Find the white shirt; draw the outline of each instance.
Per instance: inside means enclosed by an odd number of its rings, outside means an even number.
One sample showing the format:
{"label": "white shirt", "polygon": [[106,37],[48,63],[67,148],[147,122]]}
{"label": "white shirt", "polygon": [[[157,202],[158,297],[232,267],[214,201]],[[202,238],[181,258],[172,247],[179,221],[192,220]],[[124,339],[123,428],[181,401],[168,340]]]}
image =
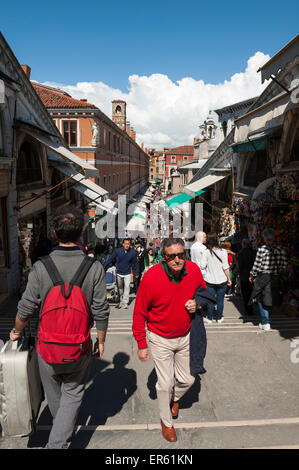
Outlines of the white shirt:
{"label": "white shirt", "polygon": [[211,284],[219,284],[227,282],[227,277],[223,270],[229,269],[228,258],[228,254],[226,250],[218,248],[213,248],[213,250],[221,260],[221,261],[208,249],[205,250],[202,255],[202,259],[200,268],[205,270],[205,278],[204,276],[205,281]]}
{"label": "white shirt", "polygon": [[[191,261],[195,263],[201,268],[201,266],[202,256],[205,250],[207,249],[205,245],[200,242],[195,242],[191,247],[190,254],[191,252]],[[205,270],[201,269],[202,270],[203,278],[205,275]]]}

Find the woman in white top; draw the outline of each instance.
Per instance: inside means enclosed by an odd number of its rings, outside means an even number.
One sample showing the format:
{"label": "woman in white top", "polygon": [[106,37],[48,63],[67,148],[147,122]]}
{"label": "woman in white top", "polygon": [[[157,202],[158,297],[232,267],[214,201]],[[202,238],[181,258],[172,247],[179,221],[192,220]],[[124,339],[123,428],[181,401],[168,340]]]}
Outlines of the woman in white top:
{"label": "woman in white top", "polygon": [[[226,250],[220,248],[218,238],[216,233],[207,233],[206,244],[207,249],[203,252],[201,262],[201,269],[205,271],[204,279],[206,283],[208,290],[216,296],[217,302],[217,322],[222,323],[223,319],[224,297],[227,290],[227,286],[231,286],[231,281],[229,271],[228,255]],[[206,320],[209,324],[212,322],[214,306],[208,305],[207,308],[208,312]]]}

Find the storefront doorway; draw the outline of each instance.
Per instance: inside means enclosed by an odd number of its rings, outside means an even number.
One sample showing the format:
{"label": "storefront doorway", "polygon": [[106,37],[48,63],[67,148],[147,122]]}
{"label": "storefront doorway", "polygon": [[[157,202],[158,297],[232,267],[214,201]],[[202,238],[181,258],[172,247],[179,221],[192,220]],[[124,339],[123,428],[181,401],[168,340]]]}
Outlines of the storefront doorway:
{"label": "storefront doorway", "polygon": [[44,256],[50,253],[51,249],[51,243],[47,236],[47,224],[46,211],[39,213],[39,214],[21,219],[18,223],[19,251],[19,255],[20,275],[26,279],[31,268],[34,263],[40,256]]}

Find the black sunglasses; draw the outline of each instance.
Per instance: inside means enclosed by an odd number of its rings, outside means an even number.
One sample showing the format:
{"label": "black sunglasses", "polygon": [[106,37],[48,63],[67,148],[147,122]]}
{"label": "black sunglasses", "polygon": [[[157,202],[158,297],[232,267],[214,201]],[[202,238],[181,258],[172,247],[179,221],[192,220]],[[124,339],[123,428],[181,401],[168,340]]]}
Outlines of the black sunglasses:
{"label": "black sunglasses", "polygon": [[169,261],[171,261],[175,259],[177,257],[182,260],[185,259],[185,252],[178,252],[180,253],[166,254],[165,253],[165,258]]}

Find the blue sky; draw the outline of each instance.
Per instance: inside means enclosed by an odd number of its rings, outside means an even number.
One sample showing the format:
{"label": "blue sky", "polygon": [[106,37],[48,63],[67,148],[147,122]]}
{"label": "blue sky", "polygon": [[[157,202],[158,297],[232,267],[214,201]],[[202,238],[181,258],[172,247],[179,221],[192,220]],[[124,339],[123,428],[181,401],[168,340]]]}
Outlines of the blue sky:
{"label": "blue sky", "polygon": [[1,0],[0,29],[21,63],[26,63],[32,67],[32,78],[38,81],[53,81],[61,83],[74,84],[80,81],[103,81],[108,85],[125,91],[128,86],[128,77],[133,74],[146,75],[161,73],[176,81],[183,77],[191,77],[211,83],[218,83],[230,78],[232,74],[244,69],[248,58],[259,50],[271,56],[298,33],[299,15],[299,1],[290,0],[284,4],[276,0],[269,1],[253,0],[249,2],[240,1],[165,0],[145,2],[135,1],[91,1],[87,2],[72,0],[44,2],[33,0]]}
{"label": "blue sky", "polygon": [[127,102],[127,118],[137,133],[137,142],[156,149],[192,144],[199,127],[210,111],[259,95],[267,84],[262,85],[257,69],[265,63],[298,33],[299,17],[299,2],[294,0],[283,3],[277,0],[226,1],[179,0],[123,1],[115,0],[111,1],[53,0],[49,2],[30,0],[0,0],[0,29],[21,64],[28,64],[32,70],[30,79],[65,89],[75,98],[85,98],[111,117],[111,100],[122,99]]}

